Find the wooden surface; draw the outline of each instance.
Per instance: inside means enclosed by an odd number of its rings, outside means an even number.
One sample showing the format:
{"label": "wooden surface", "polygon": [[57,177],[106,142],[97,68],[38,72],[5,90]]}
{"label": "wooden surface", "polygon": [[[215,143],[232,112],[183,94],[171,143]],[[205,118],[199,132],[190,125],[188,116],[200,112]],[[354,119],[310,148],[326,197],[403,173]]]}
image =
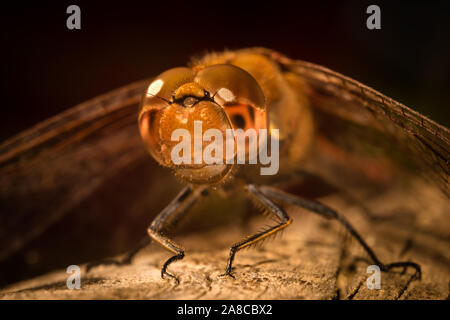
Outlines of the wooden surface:
{"label": "wooden surface", "polygon": [[[448,199],[441,197],[422,186],[410,186],[408,196],[391,192],[379,198],[375,197],[366,204],[377,209],[375,217],[369,218],[358,205],[348,203],[338,196],[330,196],[321,200],[342,212],[361,233],[366,240],[385,263],[408,260],[421,264],[423,274],[422,281],[412,281],[413,270],[409,269],[404,275],[399,270],[381,274],[381,290],[369,290],[366,284],[367,276],[366,269],[370,262],[361,247],[334,221],[329,221],[302,210],[290,207],[286,207],[295,222],[284,231],[282,236],[268,241],[260,248],[250,248],[237,253],[234,266],[235,279],[219,276],[224,272],[231,244],[267,223],[263,217],[252,220],[246,227],[231,225],[203,233],[175,237],[186,249],[186,258],[169,266],[169,271],[180,277],[180,285],[172,280],[161,280],[160,269],[163,262],[171,255],[154,243],[138,254],[131,265],[121,266],[99,266],[86,273],[82,265],[81,290],[67,290],[65,270],[57,270],[49,274],[4,288],[0,292],[0,298],[5,299],[448,299],[450,279],[450,233],[448,214]],[[421,199],[416,193],[420,189]]]}

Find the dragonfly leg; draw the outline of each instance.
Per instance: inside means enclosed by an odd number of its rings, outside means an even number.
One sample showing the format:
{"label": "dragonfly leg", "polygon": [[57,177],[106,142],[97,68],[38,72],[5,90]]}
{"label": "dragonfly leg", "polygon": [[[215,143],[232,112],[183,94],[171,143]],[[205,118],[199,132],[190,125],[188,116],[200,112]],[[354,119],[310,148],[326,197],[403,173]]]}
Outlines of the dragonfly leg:
{"label": "dragonfly leg", "polygon": [[279,231],[287,227],[293,220],[287,215],[285,211],[273,202],[259,191],[256,186],[250,184],[246,187],[251,196],[266,210],[272,215],[276,218],[279,223],[276,225],[258,233],[248,237],[234,244],[230,249],[230,254],[226,270],[223,276],[230,276],[234,278],[232,274],[232,264],[234,260],[235,255],[238,251],[266,238],[273,235]]}
{"label": "dragonfly leg", "polygon": [[331,208],[319,202],[302,198],[298,196],[290,194],[275,188],[267,186],[261,186],[260,189],[262,193],[271,199],[287,203],[304,208],[310,211],[318,214],[328,219],[334,219],[340,222],[353,237],[357,240],[367,253],[375,264],[379,266],[381,271],[388,271],[395,268],[403,268],[404,271],[407,267],[411,267],[415,269],[415,273],[414,275],[417,279],[421,279],[421,269],[419,265],[413,262],[406,261],[404,262],[398,262],[387,264],[382,263],[377,257],[374,252],[345,217],[340,214]]}
{"label": "dragonfly leg", "polygon": [[[161,242],[166,238],[165,243],[170,242],[168,238],[161,235],[159,232],[163,231],[168,226],[174,226],[186,212],[194,203],[196,199],[206,191],[206,188],[200,187],[193,191],[191,187],[187,186],[178,194],[166,208],[162,210],[160,214],[157,216],[148,229],[149,236],[144,237],[134,249],[130,251],[120,260],[105,260],[97,262],[89,263],[86,268],[86,272],[87,272],[94,267],[101,265],[121,265],[130,264],[134,256],[143,248],[150,244],[151,240],[157,238],[163,240],[156,240],[171,251],[173,251]],[[166,272],[166,269],[169,264],[177,259],[173,257],[167,261],[162,270],[162,277],[165,275],[173,276]]]}
{"label": "dragonfly leg", "polygon": [[179,279],[175,276],[167,272],[167,268],[171,263],[184,258],[184,249],[162,233],[170,226],[176,224],[201,195],[203,195],[206,190],[206,186],[199,187],[195,189],[189,186],[187,186],[178,194],[164,210],[160,212],[158,216],[153,221],[148,228],[147,231],[151,239],[153,239],[167,249],[174,253],[175,255],[168,259],[164,264],[161,271],[161,276],[163,279],[165,275],[175,279],[179,284]]}

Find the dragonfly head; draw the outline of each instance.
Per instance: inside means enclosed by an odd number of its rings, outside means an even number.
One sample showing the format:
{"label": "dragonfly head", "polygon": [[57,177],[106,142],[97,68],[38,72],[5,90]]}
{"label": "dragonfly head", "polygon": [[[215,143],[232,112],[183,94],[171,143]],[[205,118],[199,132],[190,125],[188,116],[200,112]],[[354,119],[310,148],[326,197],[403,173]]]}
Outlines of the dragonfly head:
{"label": "dragonfly head", "polygon": [[[231,171],[237,157],[236,137],[244,131],[252,128],[258,133],[260,129],[266,129],[267,125],[265,99],[262,89],[251,75],[242,69],[231,65],[220,64],[207,67],[198,71],[183,67],[170,69],[156,77],[149,85],[142,102],[138,120],[141,136],[150,154],[162,165],[174,169],[177,175],[191,183],[204,184],[211,184],[219,182]],[[250,146],[246,146],[247,158]],[[242,129],[236,133],[235,129]]]}

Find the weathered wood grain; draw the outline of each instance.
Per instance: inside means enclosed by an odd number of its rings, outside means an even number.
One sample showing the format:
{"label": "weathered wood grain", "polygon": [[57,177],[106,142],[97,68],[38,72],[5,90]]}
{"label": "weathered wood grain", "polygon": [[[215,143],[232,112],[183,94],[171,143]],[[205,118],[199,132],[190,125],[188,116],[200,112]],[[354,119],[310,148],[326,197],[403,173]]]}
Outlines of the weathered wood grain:
{"label": "weathered wood grain", "polygon": [[[445,197],[440,198],[435,192],[429,192],[419,183],[409,186],[408,193],[395,190],[379,197],[374,196],[365,203],[378,210],[370,219],[358,205],[346,202],[337,195],[321,199],[339,210],[354,224],[385,263],[402,260],[410,260],[421,264],[423,275],[422,280],[412,280],[413,269],[402,275],[401,270],[381,274],[381,290],[371,290],[366,287],[367,276],[366,269],[370,262],[364,252],[356,242],[349,237],[337,223],[292,207],[286,208],[295,221],[279,238],[267,242],[260,248],[252,248],[238,253],[235,262],[235,279],[219,276],[224,272],[230,244],[265,225],[264,217],[254,219],[248,226],[230,225],[204,233],[185,235],[176,239],[187,248],[185,259],[170,266],[169,270],[181,278],[180,284],[160,278],[160,268],[170,254],[154,244],[140,252],[131,265],[121,266],[98,266],[86,274],[83,266],[81,290],[67,290],[65,270],[57,270],[49,274],[12,285],[0,291],[0,298],[5,299],[447,299],[449,295],[450,271],[450,237],[448,201]],[[420,192],[425,197],[419,198],[416,192]]]}

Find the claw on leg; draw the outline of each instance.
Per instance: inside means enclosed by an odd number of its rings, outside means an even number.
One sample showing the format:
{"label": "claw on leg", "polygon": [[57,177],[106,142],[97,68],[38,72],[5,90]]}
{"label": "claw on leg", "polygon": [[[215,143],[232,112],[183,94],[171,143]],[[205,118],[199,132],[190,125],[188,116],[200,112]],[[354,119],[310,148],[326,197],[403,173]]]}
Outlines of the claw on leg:
{"label": "claw on leg", "polygon": [[180,281],[178,277],[162,269],[161,272],[161,278],[164,279],[166,278],[163,276],[167,276],[175,280],[177,284],[180,284]]}
{"label": "claw on leg", "polygon": [[173,278],[179,285],[180,281],[179,278],[174,275],[167,272],[167,267],[172,263],[175,261],[180,260],[184,258],[184,252],[181,252],[181,253],[174,256],[173,256],[166,261],[161,270],[161,277],[163,280],[165,275],[171,278]]}
{"label": "claw on leg", "polygon": [[224,273],[219,275],[222,277],[228,277],[226,276],[233,278],[231,279],[236,279],[235,276],[230,272],[232,271],[227,271]]}

